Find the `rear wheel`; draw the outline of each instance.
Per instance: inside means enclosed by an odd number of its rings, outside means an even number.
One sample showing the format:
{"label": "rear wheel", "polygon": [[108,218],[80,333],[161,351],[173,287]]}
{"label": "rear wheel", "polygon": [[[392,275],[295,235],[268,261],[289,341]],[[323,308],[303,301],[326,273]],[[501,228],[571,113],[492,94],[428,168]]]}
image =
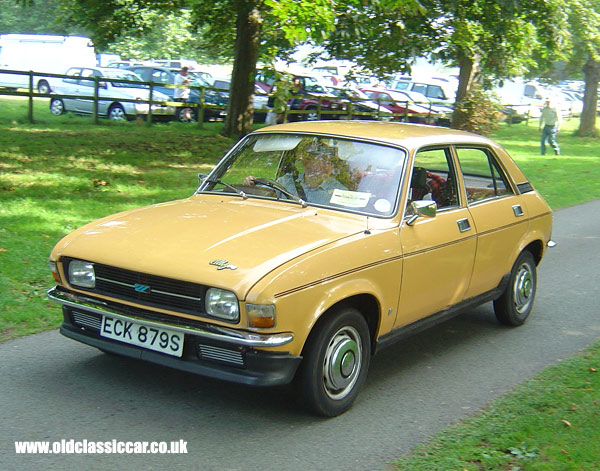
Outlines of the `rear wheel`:
{"label": "rear wheel", "polygon": [[40,80],[38,83],[38,92],[42,94],[47,94],[50,92],[50,88],[49,83],[45,80]]}
{"label": "rear wheel", "polygon": [[536,290],[537,282],[536,264],[533,256],[530,251],[525,251],[520,254],[512,268],[510,278],[509,284],[501,297],[494,301],[494,309],[496,316],[500,323],[512,326],[518,326],[523,324],[529,315],[532,309]]}
{"label": "rear wheel", "polygon": [[65,113],[65,109],[63,101],[60,99],[55,99],[57,98],[50,100],[50,110],[52,114],[57,116],[61,115]]}
{"label": "rear wheel", "polygon": [[297,378],[301,401],[309,408],[320,415],[330,417],[339,415],[351,407],[366,379],[370,360],[371,350],[370,333],[364,317],[355,308],[342,308],[337,311],[323,323],[318,325],[305,346],[302,365]]}
{"label": "rear wheel", "polygon": [[126,120],[127,118],[126,114],[123,108],[120,104],[114,104],[109,108],[108,113],[108,118],[111,120],[115,120],[119,121]]}

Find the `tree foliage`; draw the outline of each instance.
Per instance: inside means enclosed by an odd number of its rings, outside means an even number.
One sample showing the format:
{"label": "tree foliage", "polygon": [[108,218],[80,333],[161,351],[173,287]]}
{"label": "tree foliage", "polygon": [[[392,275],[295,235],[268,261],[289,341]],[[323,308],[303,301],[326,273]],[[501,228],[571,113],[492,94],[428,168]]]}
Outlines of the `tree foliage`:
{"label": "tree foliage", "polygon": [[595,135],[599,134],[595,127],[598,102],[598,85],[600,78],[600,0],[567,0],[567,6],[568,22],[571,35],[571,44],[568,57],[568,67],[572,70],[583,70],[585,82],[584,103],[580,124],[577,134],[581,136]]}

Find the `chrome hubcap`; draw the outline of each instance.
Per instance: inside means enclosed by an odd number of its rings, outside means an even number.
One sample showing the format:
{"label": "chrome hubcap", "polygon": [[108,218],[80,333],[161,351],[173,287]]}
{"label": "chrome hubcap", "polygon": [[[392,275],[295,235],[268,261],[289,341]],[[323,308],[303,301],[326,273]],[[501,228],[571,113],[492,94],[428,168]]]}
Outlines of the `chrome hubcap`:
{"label": "chrome hubcap", "polygon": [[529,266],[525,264],[519,268],[515,278],[514,291],[514,302],[516,310],[521,313],[527,309],[533,298],[534,285],[533,276]]}
{"label": "chrome hubcap", "polygon": [[344,398],[353,388],[358,378],[362,364],[362,346],[359,333],[352,327],[347,326],[342,328],[331,338],[325,354],[323,371],[325,391],[330,398],[338,400]]}

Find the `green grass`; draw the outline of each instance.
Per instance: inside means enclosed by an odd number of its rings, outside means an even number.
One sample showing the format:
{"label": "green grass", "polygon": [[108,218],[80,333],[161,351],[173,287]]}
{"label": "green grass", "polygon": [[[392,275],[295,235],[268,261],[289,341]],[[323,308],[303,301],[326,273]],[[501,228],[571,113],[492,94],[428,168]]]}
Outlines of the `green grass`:
{"label": "green grass", "polygon": [[[220,124],[205,124],[203,129],[180,123],[159,124],[149,127],[143,122],[92,124],[91,118],[69,115],[54,117],[49,113],[47,99],[35,102],[36,125],[27,122],[26,100],[0,99],[0,340],[57,327],[61,320],[60,310],[46,299],[45,291],[52,283],[47,264],[47,257],[53,245],[64,235],[86,222],[124,209],[189,196],[196,186],[198,172],[206,173],[234,142],[219,135]],[[398,469],[404,471],[490,470],[495,471],[540,470],[599,470],[600,444],[598,394],[600,384],[600,342],[587,352],[552,367],[492,404],[482,413],[452,427],[398,462]],[[572,137],[578,121],[565,122],[559,140],[564,155],[540,157],[537,123],[504,126],[492,136],[507,148],[534,185],[554,209],[600,198],[600,153],[597,140]]]}
{"label": "green grass", "polygon": [[234,142],[217,134],[221,124],[206,123],[203,130],[183,123],[156,124],[148,128],[144,122],[114,123],[103,121],[95,127],[90,118],[71,115],[56,117],[50,115],[46,103],[36,103],[36,124],[27,124],[25,100],[0,100],[0,274],[0,340],[57,327],[61,319],[60,309],[46,299],[45,290],[53,283],[48,274],[47,259],[51,249],[57,241],[69,232],[94,219],[126,209],[189,196],[196,189],[198,172],[207,173]]}
{"label": "green grass", "polygon": [[590,471],[600,470],[600,371],[600,341],[585,352],[546,369],[535,377],[494,402],[481,413],[443,431],[429,442],[418,447],[409,455],[398,460],[395,464],[398,471]]}
{"label": "green grass", "polygon": [[561,155],[557,156],[547,147],[547,152],[545,156],[540,156],[540,146],[539,142],[541,135],[536,121],[528,124],[522,123],[510,126],[504,126],[492,136],[497,141],[505,147],[534,185],[546,199],[552,208],[557,209],[600,198],[600,140],[596,138],[584,138],[574,137],[573,132],[578,128],[579,120],[573,118],[564,122],[558,137],[558,142],[561,148]]}

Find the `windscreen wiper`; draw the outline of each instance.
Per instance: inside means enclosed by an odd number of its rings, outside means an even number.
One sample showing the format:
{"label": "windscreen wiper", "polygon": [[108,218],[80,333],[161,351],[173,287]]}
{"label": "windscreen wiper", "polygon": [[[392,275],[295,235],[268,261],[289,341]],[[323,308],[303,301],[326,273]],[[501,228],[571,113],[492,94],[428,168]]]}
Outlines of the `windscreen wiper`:
{"label": "windscreen wiper", "polygon": [[276,181],[266,178],[260,178],[254,177],[253,180],[255,184],[257,184],[272,188],[280,192],[289,198],[293,200],[299,204],[303,207],[307,207],[307,203],[301,198],[295,195],[288,190],[282,185]]}
{"label": "windscreen wiper", "polygon": [[248,198],[247,194],[243,191],[228,183],[218,178],[212,178],[205,181],[208,181],[206,182],[221,184],[228,188],[232,190],[243,199],[248,199]]}

